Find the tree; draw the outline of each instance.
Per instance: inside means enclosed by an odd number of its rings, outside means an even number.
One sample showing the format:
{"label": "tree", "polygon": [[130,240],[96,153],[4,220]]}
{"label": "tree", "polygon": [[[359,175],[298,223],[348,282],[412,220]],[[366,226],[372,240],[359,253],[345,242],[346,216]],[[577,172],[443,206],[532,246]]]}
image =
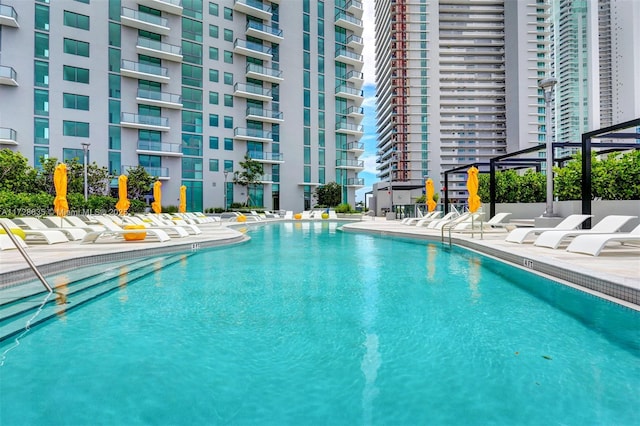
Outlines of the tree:
{"label": "tree", "polygon": [[15,152],[7,148],[0,150],[0,190],[5,190],[17,193],[32,190],[29,183],[30,169],[27,158],[18,152]]}
{"label": "tree", "polygon": [[143,166],[139,165],[129,169],[127,174],[128,174],[127,186],[128,198],[135,200],[139,200],[144,201],[144,196],[150,192],[153,184],[155,182],[156,178],[150,175]]}
{"label": "tree", "polygon": [[324,185],[322,185],[316,188],[315,192],[318,204],[323,206],[334,207],[340,204],[342,200],[342,186],[335,182],[331,182]]}
{"label": "tree", "polygon": [[246,206],[250,206],[251,200],[249,194],[249,189],[260,182],[260,179],[264,173],[262,164],[252,159],[247,152],[244,158],[239,164],[242,169],[243,170],[234,172],[233,183],[246,187],[247,199]]}

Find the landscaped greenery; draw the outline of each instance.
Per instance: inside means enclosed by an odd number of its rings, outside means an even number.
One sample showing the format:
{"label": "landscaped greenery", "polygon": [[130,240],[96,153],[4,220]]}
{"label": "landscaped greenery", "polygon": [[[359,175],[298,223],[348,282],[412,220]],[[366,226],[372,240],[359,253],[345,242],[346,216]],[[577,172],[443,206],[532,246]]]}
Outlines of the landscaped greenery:
{"label": "landscaped greenery", "polygon": [[[42,216],[53,213],[53,202],[55,195],[55,188],[53,182],[53,173],[58,162],[56,158],[41,159],[42,169],[37,169],[28,165],[28,160],[21,153],[3,148],[0,152],[0,216]],[[115,211],[116,198],[110,196],[110,181],[117,177],[109,175],[106,167],[100,167],[94,162],[87,165],[88,201],[84,200],[84,166],[75,159],[66,162],[68,171],[67,198],[70,210],[80,212],[105,212]],[[128,189],[128,198],[132,201],[128,212],[142,212],[147,207],[143,197],[150,192],[151,186],[155,178],[150,176],[142,166],[129,170]]]}

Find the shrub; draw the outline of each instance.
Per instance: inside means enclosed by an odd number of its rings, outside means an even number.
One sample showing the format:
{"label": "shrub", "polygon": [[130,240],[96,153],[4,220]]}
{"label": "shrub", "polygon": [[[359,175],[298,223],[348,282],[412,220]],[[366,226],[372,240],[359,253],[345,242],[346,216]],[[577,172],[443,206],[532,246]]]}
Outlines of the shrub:
{"label": "shrub", "polygon": [[340,203],[335,209],[336,212],[339,213],[348,213],[352,212],[352,210],[351,206],[347,203]]}

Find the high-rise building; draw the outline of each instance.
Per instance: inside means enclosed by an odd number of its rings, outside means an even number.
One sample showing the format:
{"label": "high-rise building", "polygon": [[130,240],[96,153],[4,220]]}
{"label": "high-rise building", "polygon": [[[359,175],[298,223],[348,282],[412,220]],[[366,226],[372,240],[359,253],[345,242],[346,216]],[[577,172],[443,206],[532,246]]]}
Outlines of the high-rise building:
{"label": "high-rise building", "polygon": [[[334,181],[343,186],[342,201],[355,204],[355,190],[365,184],[358,174],[362,169],[362,108],[362,4],[356,0],[211,0],[0,0],[0,145],[21,152],[37,167],[41,157],[54,157],[62,161],[84,157],[83,145],[88,147],[89,161],[108,168],[113,175],[126,174],[128,168],[140,165],[163,182],[163,203],[177,205],[180,185],[186,185],[188,209],[195,210],[247,202],[270,209],[300,210],[313,204],[317,186]],[[245,154],[263,166],[261,182],[247,188],[233,183],[234,172],[241,172]]]}
{"label": "high-rise building", "polygon": [[[378,207],[389,206],[390,194],[394,204],[409,204],[420,192],[426,177],[432,178],[438,190],[444,185],[443,172],[461,165],[487,161],[492,157],[542,142],[545,136],[545,114],[544,95],[537,86],[538,80],[547,76],[550,69],[550,33],[549,4],[547,0],[512,1],[496,0],[461,1],[457,0],[375,0],[377,108],[378,146],[378,177],[381,182],[377,184]],[[449,196],[452,200],[466,198],[466,172],[449,176]]]}

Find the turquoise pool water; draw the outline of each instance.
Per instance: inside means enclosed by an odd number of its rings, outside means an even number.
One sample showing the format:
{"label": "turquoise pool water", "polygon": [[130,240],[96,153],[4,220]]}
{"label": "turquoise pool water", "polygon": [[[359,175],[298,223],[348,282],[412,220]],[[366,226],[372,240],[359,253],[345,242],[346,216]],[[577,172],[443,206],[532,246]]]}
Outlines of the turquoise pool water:
{"label": "turquoise pool water", "polygon": [[251,242],[239,246],[198,252],[143,279],[123,283],[111,294],[31,330],[7,356],[0,370],[0,424],[5,425],[211,425],[218,424],[241,425],[552,425],[638,425],[640,417],[640,314],[464,250],[445,250],[439,245],[338,232],[325,223],[266,226],[250,230]]}

